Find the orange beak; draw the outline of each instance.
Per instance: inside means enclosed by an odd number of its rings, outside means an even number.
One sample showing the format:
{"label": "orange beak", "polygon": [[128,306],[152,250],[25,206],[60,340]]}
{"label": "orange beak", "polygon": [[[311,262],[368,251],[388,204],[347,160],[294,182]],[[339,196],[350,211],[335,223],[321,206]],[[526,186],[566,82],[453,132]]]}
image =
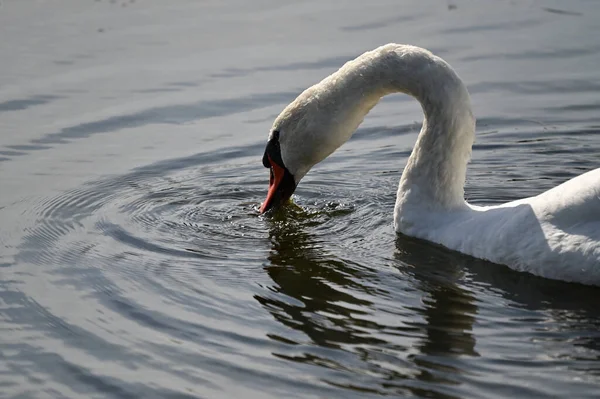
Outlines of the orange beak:
{"label": "orange beak", "polygon": [[283,179],[285,172],[284,168],[281,167],[274,162],[268,156],[271,167],[270,172],[270,180],[268,193],[266,199],[263,203],[260,209],[260,213],[264,213],[268,209],[269,209],[274,200],[277,190]]}

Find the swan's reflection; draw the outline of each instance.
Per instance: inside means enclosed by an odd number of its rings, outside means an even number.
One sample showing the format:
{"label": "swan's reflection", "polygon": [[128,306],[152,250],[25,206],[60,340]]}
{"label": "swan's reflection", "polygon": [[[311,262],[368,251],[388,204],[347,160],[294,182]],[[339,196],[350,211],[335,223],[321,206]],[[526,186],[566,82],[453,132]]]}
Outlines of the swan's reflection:
{"label": "swan's reflection", "polygon": [[417,287],[425,294],[423,298],[426,336],[419,345],[422,354],[431,355],[478,355],[475,349],[475,339],[472,333],[477,308],[474,295],[458,285],[463,276],[464,269],[455,257],[448,256],[448,251],[420,240],[404,236],[398,236],[396,240],[396,257],[401,263],[403,268],[414,277]]}
{"label": "swan's reflection", "polygon": [[[471,380],[474,364],[467,359],[478,356],[480,351],[473,329],[477,318],[486,325],[496,341],[503,334],[492,329],[501,328],[516,336],[518,346],[512,338],[507,338],[506,356],[511,357],[521,348],[530,351],[531,356],[544,355],[550,371],[555,361],[568,361],[577,373],[597,374],[600,357],[600,289],[540,278],[456,253],[420,240],[402,236],[396,238],[393,259],[375,257],[365,260],[352,251],[348,252],[349,261],[331,236],[322,236],[323,222],[318,216],[286,213],[270,220],[271,251],[266,270],[273,282],[270,293],[256,298],[285,327],[269,336],[280,343],[274,355],[288,361],[321,367],[314,373],[324,382],[349,389],[443,398],[455,397],[461,386]],[[402,273],[393,277],[383,272],[379,266],[391,266]],[[493,348],[500,342],[485,341]],[[488,318],[500,315],[502,321]],[[504,312],[499,311],[503,302],[506,307]]]}
{"label": "swan's reflection", "polygon": [[[274,318],[289,328],[304,334],[305,340],[291,339],[298,334],[272,337],[278,341],[302,345],[304,353],[300,356],[294,344],[289,353],[274,353],[279,357],[292,361],[318,365],[337,372],[333,381],[323,370],[322,379],[334,385],[354,389],[366,389],[381,393],[404,392],[441,398],[451,397],[440,391],[440,384],[458,384],[457,379],[447,377],[463,373],[459,366],[437,363],[434,356],[452,357],[476,355],[474,337],[471,332],[476,311],[473,295],[453,283],[457,278],[451,278],[446,274],[414,274],[416,288],[421,291],[414,306],[407,310],[401,302],[392,303],[403,315],[379,308],[387,302],[385,285],[380,273],[365,266],[342,260],[328,253],[317,237],[309,233],[313,220],[296,216],[272,221],[270,232],[272,250],[266,270],[275,284],[272,289],[277,295],[261,296],[256,299],[270,311]],[[404,245],[398,256],[404,262],[409,262],[415,249]],[[410,315],[411,322],[398,324],[398,320],[415,311],[421,314]],[[353,380],[360,376],[360,384]]]}
{"label": "swan's reflection", "polygon": [[[402,269],[427,285],[437,285],[439,289],[423,289],[431,294],[438,306],[446,309],[445,315],[453,313],[448,304],[449,299],[457,300],[455,306],[463,307],[452,320],[448,320],[444,325],[457,327],[451,340],[454,344],[452,350],[458,349],[462,346],[466,353],[475,355],[474,347],[469,344],[471,334],[462,334],[468,331],[466,327],[475,321],[468,315],[474,315],[476,308],[473,304],[475,296],[464,288],[456,290],[459,285],[467,285],[473,290],[479,291],[487,296],[492,291],[503,299],[510,302],[516,322],[513,328],[520,328],[522,334],[528,334],[531,340],[550,342],[557,360],[600,360],[600,288],[542,278],[531,274],[513,271],[507,267],[480,260],[445,249],[420,240],[399,235],[396,241],[397,250],[396,257],[402,264]],[[436,349],[431,347],[431,342],[451,342],[444,339],[430,339],[424,343],[421,352],[433,354]],[[592,374],[597,374],[600,368],[583,363],[578,366],[580,371],[588,371]],[[580,348],[585,348],[585,357],[573,353]],[[443,292],[448,290],[455,291],[452,295]],[[444,294],[436,296],[432,294],[439,291]],[[544,332],[552,332],[549,337]],[[441,348],[443,353],[449,348]],[[461,298],[470,298],[465,302]]]}
{"label": "swan's reflection", "polygon": [[276,285],[274,290],[294,300],[290,301],[280,297],[272,298],[256,297],[262,304],[268,307],[275,318],[288,327],[302,331],[318,346],[337,347],[343,344],[376,343],[380,341],[356,326],[354,317],[365,312],[360,308],[367,308],[372,304],[367,300],[358,298],[351,293],[356,291],[368,293],[369,289],[361,283],[361,279],[368,276],[358,268],[329,256],[316,238],[307,233],[303,227],[312,222],[308,220],[292,221],[290,217],[287,221],[277,221],[272,224],[270,232],[272,251],[269,257],[270,265],[265,269]]}

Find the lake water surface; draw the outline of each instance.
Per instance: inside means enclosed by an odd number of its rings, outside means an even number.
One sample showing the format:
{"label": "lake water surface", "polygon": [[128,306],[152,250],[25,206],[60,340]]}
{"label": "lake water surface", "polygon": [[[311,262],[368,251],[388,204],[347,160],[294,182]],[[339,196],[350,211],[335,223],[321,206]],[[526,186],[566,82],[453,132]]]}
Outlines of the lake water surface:
{"label": "lake water surface", "polygon": [[474,204],[498,203],[539,193],[600,164],[600,8],[596,1],[476,0],[422,1],[256,1],[66,0],[60,1],[4,0],[0,8],[0,398],[361,398],[386,396],[434,398],[596,398],[600,396],[600,289],[544,279],[454,253],[393,233],[392,216],[397,184],[423,119],[417,101],[398,94],[383,99],[347,144],[306,176],[295,193],[295,205],[269,218],[257,213],[266,193],[269,175],[260,162],[272,120],[297,94],[361,53],[388,42],[410,43],[429,48],[452,64],[470,89],[477,119],[477,136],[465,194]]}

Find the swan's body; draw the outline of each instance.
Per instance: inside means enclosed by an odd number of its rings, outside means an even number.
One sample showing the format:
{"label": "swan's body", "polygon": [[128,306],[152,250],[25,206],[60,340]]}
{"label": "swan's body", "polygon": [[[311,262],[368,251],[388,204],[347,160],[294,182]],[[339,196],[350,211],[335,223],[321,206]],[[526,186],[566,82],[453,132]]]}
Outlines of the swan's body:
{"label": "swan's body", "polygon": [[425,117],[422,129],[400,180],[394,214],[394,225],[397,232],[434,242],[460,252],[541,276],[589,284],[600,285],[600,169],[590,171],[539,195],[497,206],[483,207],[470,205],[463,199],[466,170],[475,136],[475,120],[472,114],[469,93],[459,77],[447,63],[426,50],[413,46],[390,44],[364,54],[344,65],[341,69],[305,91],[281,113],[274,123],[265,157],[267,166],[272,155],[281,161],[271,163],[274,179],[263,209],[267,210],[288,178],[288,190],[279,197],[288,196],[309,169],[329,155],[350,138],[364,117],[383,96],[395,92],[405,92],[421,102]]}

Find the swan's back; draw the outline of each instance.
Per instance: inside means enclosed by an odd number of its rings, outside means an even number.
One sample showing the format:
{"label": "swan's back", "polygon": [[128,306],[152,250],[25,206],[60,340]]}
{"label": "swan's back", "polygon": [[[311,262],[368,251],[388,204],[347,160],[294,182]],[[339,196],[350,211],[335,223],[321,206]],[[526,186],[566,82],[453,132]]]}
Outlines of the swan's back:
{"label": "swan's back", "polygon": [[574,178],[531,199],[531,203],[543,229],[549,247],[553,252],[547,258],[545,268],[555,275],[546,275],[550,277],[600,285],[600,169],[596,169]]}
{"label": "swan's back", "polygon": [[[584,225],[595,224],[600,224],[600,173],[600,169],[595,169],[574,178],[539,195],[531,200],[539,207],[540,217],[564,231],[570,231]],[[600,241],[600,225],[597,230],[588,232],[598,241]]]}

